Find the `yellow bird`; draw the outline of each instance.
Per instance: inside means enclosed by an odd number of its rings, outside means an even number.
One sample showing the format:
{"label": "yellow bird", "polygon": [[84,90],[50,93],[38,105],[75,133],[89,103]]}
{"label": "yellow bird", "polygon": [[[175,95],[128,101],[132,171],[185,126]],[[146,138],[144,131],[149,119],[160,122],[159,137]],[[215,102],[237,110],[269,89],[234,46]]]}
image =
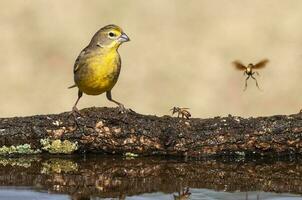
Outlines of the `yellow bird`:
{"label": "yellow bird", "polygon": [[121,44],[125,42],[130,41],[129,37],[125,34],[121,28],[115,25],[107,25],[95,33],[87,47],[82,50],[76,60],[74,66],[74,77],[75,85],[69,87],[69,88],[78,87],[78,97],[72,109],[74,112],[79,113],[79,112],[76,106],[83,94],[84,93],[88,95],[98,95],[106,92],[106,96],[108,100],[113,102],[117,104],[121,110],[121,111],[125,111],[124,105],[117,101],[112,98],[111,91],[118,79],[120,73],[121,65],[121,59],[119,54],[118,49]]}

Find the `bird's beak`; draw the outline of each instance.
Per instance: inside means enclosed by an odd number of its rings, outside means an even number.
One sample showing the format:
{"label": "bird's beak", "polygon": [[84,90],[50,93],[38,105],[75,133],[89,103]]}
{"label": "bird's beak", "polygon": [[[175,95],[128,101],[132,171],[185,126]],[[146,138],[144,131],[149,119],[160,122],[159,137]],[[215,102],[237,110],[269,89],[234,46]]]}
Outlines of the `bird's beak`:
{"label": "bird's beak", "polygon": [[122,33],[122,35],[117,39],[121,42],[126,42],[130,41],[129,37],[124,33]]}

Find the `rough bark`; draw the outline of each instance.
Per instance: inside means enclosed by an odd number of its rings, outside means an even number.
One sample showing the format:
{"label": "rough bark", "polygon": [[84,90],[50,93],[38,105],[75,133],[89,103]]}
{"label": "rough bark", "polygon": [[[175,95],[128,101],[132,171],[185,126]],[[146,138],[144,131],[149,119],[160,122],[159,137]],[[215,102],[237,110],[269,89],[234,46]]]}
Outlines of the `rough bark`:
{"label": "rough bark", "polygon": [[124,154],[128,152],[140,155],[170,155],[196,157],[229,155],[246,156],[274,156],[302,154],[302,114],[284,115],[279,115],[267,117],[245,118],[232,116],[224,117],[218,117],[207,119],[184,119],[167,116],[160,117],[148,115],[143,115],[132,112],[124,114],[119,113],[118,109],[112,108],[88,108],[80,111],[85,116],[75,118],[67,112],[59,114],[45,115],[40,115],[25,117],[4,118],[0,119],[0,146],[18,145],[26,143],[37,149],[42,149],[40,139],[44,139],[48,138],[53,139],[67,140],[78,143],[78,150],[74,152],[90,152],[112,154]]}

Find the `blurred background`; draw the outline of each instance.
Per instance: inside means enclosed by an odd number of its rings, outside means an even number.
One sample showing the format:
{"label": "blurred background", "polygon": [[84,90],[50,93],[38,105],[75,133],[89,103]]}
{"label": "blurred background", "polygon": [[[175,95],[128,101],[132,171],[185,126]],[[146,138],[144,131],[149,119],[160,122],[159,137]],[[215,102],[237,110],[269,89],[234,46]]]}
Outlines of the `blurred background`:
{"label": "blurred background", "polygon": [[[32,115],[37,114],[58,113],[71,110],[77,96],[77,89],[67,89],[73,82],[73,64],[80,51],[87,45],[95,32],[104,25],[113,23],[121,26],[132,41],[123,45],[119,49],[122,59],[122,69],[119,80],[112,92],[115,99],[124,103],[128,107],[140,113],[161,115],[170,114],[169,109],[174,106],[189,107],[193,117],[210,117],[228,114],[246,116],[252,116],[297,113],[302,107],[302,0],[279,1],[275,0],[185,0],[153,0],[143,1],[139,0],[125,1],[113,0],[109,1],[101,0],[62,0],[58,1],[40,0],[8,0],[0,2],[0,63],[0,117]],[[271,61],[260,73],[259,84],[263,91],[257,89],[253,80],[249,80],[248,90],[243,92],[245,77],[231,65],[232,60],[240,59],[244,64],[257,62],[266,57]],[[77,108],[96,106],[116,106],[106,100],[105,95],[90,96],[84,95]]]}

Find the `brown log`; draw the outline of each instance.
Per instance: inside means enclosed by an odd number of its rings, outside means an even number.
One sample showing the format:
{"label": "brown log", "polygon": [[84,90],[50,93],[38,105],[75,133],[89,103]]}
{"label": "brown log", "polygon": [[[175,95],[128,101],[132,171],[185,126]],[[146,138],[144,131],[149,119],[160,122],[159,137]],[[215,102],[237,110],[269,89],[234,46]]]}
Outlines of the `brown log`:
{"label": "brown log", "polygon": [[124,154],[128,152],[140,155],[169,155],[194,157],[215,156],[227,156],[231,155],[244,156],[277,156],[298,154],[302,154],[302,114],[284,115],[279,115],[267,117],[246,118],[231,116],[206,119],[197,119],[199,118],[186,119],[164,116],[160,117],[148,115],[142,115],[131,111],[124,114],[120,113],[117,108],[89,108],[81,110],[83,117],[74,117],[67,112],[59,114],[45,115],[39,115],[27,117],[0,118],[0,147],[13,145],[30,144],[33,149],[43,149],[40,140],[48,138],[52,140],[55,139],[66,140],[78,143],[78,148],[74,153],[89,152],[111,154]]}

